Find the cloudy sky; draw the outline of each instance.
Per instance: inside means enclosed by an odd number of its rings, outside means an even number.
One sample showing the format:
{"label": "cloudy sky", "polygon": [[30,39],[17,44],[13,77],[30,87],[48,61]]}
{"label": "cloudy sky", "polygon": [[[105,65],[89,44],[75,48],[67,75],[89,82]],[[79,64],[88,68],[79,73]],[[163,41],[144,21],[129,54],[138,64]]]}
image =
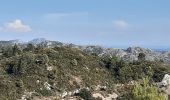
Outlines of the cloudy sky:
{"label": "cloudy sky", "polygon": [[43,38],[65,42],[69,42],[77,44],[92,44],[113,47],[118,47],[139,46],[153,48],[169,48],[170,44],[170,1],[168,0],[0,0],[0,40],[5,40],[20,39],[26,41],[36,38]]}

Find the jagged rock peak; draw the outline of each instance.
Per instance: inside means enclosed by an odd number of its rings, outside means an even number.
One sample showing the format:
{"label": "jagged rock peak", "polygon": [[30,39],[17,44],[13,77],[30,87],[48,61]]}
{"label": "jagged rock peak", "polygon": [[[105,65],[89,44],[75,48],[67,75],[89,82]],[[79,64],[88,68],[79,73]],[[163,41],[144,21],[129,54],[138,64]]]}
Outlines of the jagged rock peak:
{"label": "jagged rock peak", "polygon": [[150,53],[154,51],[152,50],[147,48],[137,47],[129,47],[129,49],[128,47],[126,51],[129,53],[140,53],[138,52],[146,53]]}
{"label": "jagged rock peak", "polygon": [[35,44],[39,44],[43,42],[48,42],[48,40],[44,38],[38,38],[34,39],[28,42],[29,43]]}
{"label": "jagged rock peak", "polygon": [[22,40],[18,39],[14,40],[10,40],[9,42],[13,43],[14,44],[19,44],[20,42],[20,44],[24,43]]}

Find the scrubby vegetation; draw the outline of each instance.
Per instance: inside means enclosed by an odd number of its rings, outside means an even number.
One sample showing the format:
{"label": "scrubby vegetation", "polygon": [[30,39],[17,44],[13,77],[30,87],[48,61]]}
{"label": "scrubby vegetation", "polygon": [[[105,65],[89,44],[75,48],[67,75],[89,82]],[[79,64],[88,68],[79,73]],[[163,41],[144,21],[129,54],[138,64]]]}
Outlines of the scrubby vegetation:
{"label": "scrubby vegetation", "polygon": [[156,87],[149,83],[149,79],[147,78],[143,78],[143,84],[142,85],[138,83],[137,85],[136,83],[132,92],[133,98],[131,99],[136,100],[167,100],[167,98],[168,100],[167,95],[164,94],[159,92],[157,88],[158,87]]}
{"label": "scrubby vegetation", "polygon": [[145,61],[144,58],[140,58],[140,60],[131,62],[115,59],[115,57],[111,58],[107,57],[105,57],[101,59],[102,63],[101,65],[105,66],[113,75],[115,79],[115,81],[123,83],[126,83],[133,80],[137,80],[142,79],[142,78],[147,76],[151,78],[154,82],[160,82],[164,75],[168,73],[170,73],[170,67],[169,69],[168,65],[165,65],[161,62],[149,61]]}
{"label": "scrubby vegetation", "polygon": [[91,92],[86,89],[82,89],[79,93],[75,94],[76,96],[80,96],[82,99],[87,100],[95,100],[95,98],[93,98]]}
{"label": "scrubby vegetation", "polygon": [[[45,48],[43,48],[35,47],[29,44],[26,48],[22,50],[16,45],[14,47],[6,48],[3,49],[2,52],[0,64],[0,74],[1,81],[0,86],[0,98],[6,98],[10,100],[14,100],[21,97],[25,91],[31,92],[33,91],[37,93],[38,93],[38,95],[48,96],[53,95],[57,92],[71,91],[77,89],[77,88],[86,87],[93,88],[99,84],[103,85],[107,85],[110,88],[112,88],[112,83],[114,83],[114,79],[110,73],[111,72],[108,72],[106,68],[104,68],[99,64],[100,60],[97,56],[95,56],[88,54],[76,49],[72,49],[67,47]],[[50,84],[49,85],[48,89],[45,85],[45,82],[46,83]]]}
{"label": "scrubby vegetation", "polygon": [[[116,57],[100,57],[93,54],[89,54],[79,50],[68,47],[45,48],[41,46],[35,46],[29,43],[28,46],[24,48],[19,47],[18,45],[14,45],[13,47],[9,47],[1,48],[0,61],[0,98],[4,98],[8,100],[15,100],[21,98],[25,92],[33,92],[37,94],[35,95],[42,96],[52,96],[57,94],[55,93],[61,93],[65,91],[70,91],[86,87],[90,88],[90,90],[92,93],[97,85],[107,86],[107,91],[112,92],[115,90],[114,84],[121,83],[127,83],[131,81],[137,81],[143,79],[143,77],[149,77],[151,80],[151,82],[157,82],[161,80],[164,74],[170,72],[170,68],[165,65],[161,62],[157,62],[145,61],[145,54],[140,54],[139,56],[140,60],[131,62],[124,61]],[[151,85],[143,86],[139,85],[135,85],[133,92],[133,94],[136,100],[140,100],[137,98],[142,98],[140,92],[145,90],[147,86],[147,89],[146,95],[148,91],[152,93],[152,89],[155,94],[152,95],[160,94],[155,90],[155,87]],[[76,95],[87,100],[92,96],[90,92],[83,89],[80,93]],[[152,100],[151,98],[147,100]]]}

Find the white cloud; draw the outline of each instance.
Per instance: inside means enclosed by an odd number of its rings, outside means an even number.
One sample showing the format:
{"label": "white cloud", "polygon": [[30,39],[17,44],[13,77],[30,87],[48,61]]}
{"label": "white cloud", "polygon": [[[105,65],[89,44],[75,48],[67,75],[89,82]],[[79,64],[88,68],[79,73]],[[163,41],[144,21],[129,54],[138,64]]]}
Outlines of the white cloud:
{"label": "white cloud", "polygon": [[14,20],[13,22],[11,22],[4,24],[4,25],[1,30],[5,31],[6,32],[28,32],[32,31],[31,27],[30,26],[23,23],[20,19],[18,19]]}
{"label": "white cloud", "polygon": [[113,20],[114,28],[117,29],[122,30],[127,29],[129,25],[126,21],[122,20],[115,20],[114,22]]}
{"label": "white cloud", "polygon": [[58,18],[56,19],[60,18],[74,16],[83,16],[88,15],[88,12],[74,12],[70,13],[49,13],[43,16],[46,18],[51,19],[53,19],[56,18],[54,19]]}

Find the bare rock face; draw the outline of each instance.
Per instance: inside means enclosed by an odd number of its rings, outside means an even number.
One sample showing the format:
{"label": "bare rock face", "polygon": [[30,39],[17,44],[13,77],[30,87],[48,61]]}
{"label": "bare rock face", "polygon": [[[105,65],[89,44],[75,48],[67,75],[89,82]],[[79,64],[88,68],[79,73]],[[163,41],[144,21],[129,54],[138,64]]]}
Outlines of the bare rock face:
{"label": "bare rock face", "polygon": [[141,53],[144,53],[146,55],[145,59],[151,61],[153,61],[157,59],[159,55],[159,53],[154,51],[150,49],[138,47],[130,47],[125,51],[128,53],[129,57],[133,57],[134,60],[137,60],[138,59],[138,55]]}
{"label": "bare rock face", "polygon": [[71,44],[67,44],[56,41],[45,41],[47,42],[43,42],[40,44],[45,43],[47,43],[43,46],[45,47],[49,47],[47,48],[51,47],[60,46],[58,47],[64,46],[72,48],[76,48],[80,50],[84,51],[88,53],[93,53],[99,56],[108,56],[112,57],[115,56],[121,59],[129,61],[138,60],[138,57],[139,53],[144,53],[146,55],[145,59],[149,61],[160,61],[160,60],[166,63],[166,64],[170,64],[170,51],[160,52],[155,51],[147,48],[137,47],[130,47],[126,49],[116,48],[106,48],[99,46],[92,46],[94,45],[88,46],[77,45]]}
{"label": "bare rock face", "polygon": [[107,49],[103,49],[103,52],[98,55],[101,56],[115,56],[124,60],[131,61],[138,60],[138,56],[140,53],[144,53],[146,55],[145,59],[151,61],[153,61],[158,60],[158,61],[164,58],[164,54],[163,56],[161,53],[153,51],[154,50],[138,47],[130,47],[125,50],[123,49],[113,49],[111,48]]}
{"label": "bare rock face", "polygon": [[98,55],[103,56],[115,56],[121,58],[127,55],[127,52],[126,51],[122,49],[118,49],[108,48],[109,49],[105,49],[101,54]]}
{"label": "bare rock face", "polygon": [[125,49],[108,48],[103,48],[99,46],[82,46],[80,49],[80,50],[85,51],[89,53],[95,53],[99,56],[108,56],[112,57],[115,56],[119,58],[127,61],[131,61],[138,60],[138,56],[140,53],[144,53],[146,55],[145,59],[149,61],[158,61],[162,60],[167,63],[168,62],[170,61],[170,52],[168,53],[169,52],[160,53],[162,52],[157,52],[153,50],[145,48],[137,47],[130,47],[125,50]]}
{"label": "bare rock face", "polygon": [[170,85],[170,75],[166,74],[165,74],[161,82],[157,83],[157,86],[161,88],[161,87],[165,87],[169,85]]}
{"label": "bare rock face", "polygon": [[163,83],[161,84],[165,86],[170,85],[170,75],[166,74],[165,75],[161,83]]}
{"label": "bare rock face", "polygon": [[160,90],[164,92],[168,95],[170,95],[170,75],[166,74],[165,74],[161,82],[157,83],[158,86]]}

